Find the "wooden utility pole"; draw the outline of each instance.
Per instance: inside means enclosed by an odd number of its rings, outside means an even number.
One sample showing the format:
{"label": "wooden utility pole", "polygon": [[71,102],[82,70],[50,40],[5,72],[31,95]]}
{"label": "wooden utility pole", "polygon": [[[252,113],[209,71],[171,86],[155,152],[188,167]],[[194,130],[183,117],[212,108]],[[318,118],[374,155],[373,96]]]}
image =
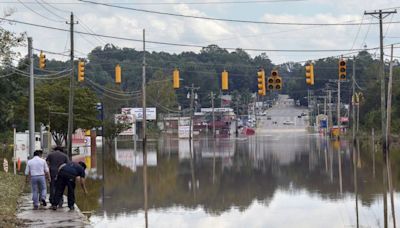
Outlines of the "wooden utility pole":
{"label": "wooden utility pole", "polygon": [[[74,24],[75,24],[74,20],[74,16],[72,12],[71,13],[70,20],[69,25],[70,23],[70,62],[71,66],[70,83],[69,99],[68,114],[68,127],[67,148],[67,153],[70,159],[72,159],[72,137],[74,129],[73,128],[74,114],[73,110],[74,102],[74,89],[75,85],[74,70]],[[102,134],[103,139],[104,141],[104,137]]]}
{"label": "wooden utility pole", "polygon": [[378,19],[379,19],[380,41],[380,67],[379,71],[381,88],[381,118],[382,140],[382,150],[385,157],[386,155],[386,122],[386,108],[385,95],[386,97],[385,90],[385,85],[384,64],[383,39],[383,29],[382,27],[383,19],[390,15],[390,14],[397,13],[397,11],[396,10],[384,11],[381,10],[377,11],[376,10],[372,12],[364,12],[364,15],[370,15]]}
{"label": "wooden utility pole", "polygon": [[191,87],[185,87],[190,90],[190,114],[189,131],[189,139],[190,143],[192,139],[192,133],[193,117],[193,111],[195,96],[195,90],[199,89],[199,87],[194,87],[194,86],[193,82]]}
{"label": "wooden utility pole", "polygon": [[29,75],[30,73],[29,82],[29,157],[32,159],[35,148],[35,131],[34,100],[34,68],[33,64],[34,60],[33,56],[33,52],[32,37],[28,37],[28,53],[30,65]]}
{"label": "wooden utility pole", "polygon": [[386,149],[388,155],[390,151],[390,145],[391,119],[391,115],[392,95],[392,87],[393,67],[393,43],[391,46],[390,71],[389,69],[388,93],[387,98],[387,113],[386,132]]}
{"label": "wooden utility pole", "polygon": [[145,153],[145,149],[147,137],[146,136],[146,120],[147,122],[146,113],[146,65],[145,46],[145,29],[143,29],[143,54],[142,73],[142,117],[142,132],[143,136],[142,138],[143,150],[144,155]]}
{"label": "wooden utility pole", "polygon": [[211,97],[212,109],[212,131],[213,137],[217,136],[215,134],[215,119],[214,104],[214,94],[212,91],[210,97]]}
{"label": "wooden utility pole", "polygon": [[341,99],[340,101],[341,95],[340,97],[341,93],[340,89],[341,84],[341,80],[339,78],[338,81],[338,86],[337,103],[337,124],[339,131],[339,136],[340,138],[341,130],[341,123],[340,119],[341,117],[340,113]]}
{"label": "wooden utility pole", "polygon": [[329,108],[328,113],[328,125],[329,129],[331,129],[333,124],[332,115],[332,101],[331,90],[328,90],[328,110]]}
{"label": "wooden utility pole", "polygon": [[[355,84],[355,57],[353,57],[353,66],[352,83],[352,117],[352,133],[353,145],[355,142],[355,133],[356,127],[355,120],[355,111],[356,101]],[[354,146],[353,147],[354,149]]]}

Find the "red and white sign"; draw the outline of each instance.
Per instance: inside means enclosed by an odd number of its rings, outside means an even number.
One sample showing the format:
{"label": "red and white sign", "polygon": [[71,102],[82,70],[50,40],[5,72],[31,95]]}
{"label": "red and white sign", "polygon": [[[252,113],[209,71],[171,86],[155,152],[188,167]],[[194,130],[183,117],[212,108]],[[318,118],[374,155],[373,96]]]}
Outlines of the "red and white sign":
{"label": "red and white sign", "polygon": [[341,117],[340,120],[342,122],[349,122],[349,118],[347,117]]}
{"label": "red and white sign", "polygon": [[129,124],[130,126],[131,127],[121,133],[118,135],[134,135],[136,134],[135,117],[133,114],[115,114],[115,122],[118,123],[125,124]]}

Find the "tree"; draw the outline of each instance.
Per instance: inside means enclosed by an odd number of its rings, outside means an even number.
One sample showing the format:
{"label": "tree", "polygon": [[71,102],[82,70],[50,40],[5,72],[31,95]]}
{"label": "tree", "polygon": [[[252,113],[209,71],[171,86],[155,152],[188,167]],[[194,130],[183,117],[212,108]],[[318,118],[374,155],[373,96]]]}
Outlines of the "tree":
{"label": "tree", "polygon": [[146,97],[148,104],[152,105],[158,108],[158,113],[166,113],[172,110],[177,110],[177,98],[174,90],[172,86],[172,81],[170,81],[171,77],[167,77],[163,75],[162,71],[156,71],[153,76],[151,80],[147,83],[146,92],[147,92]]}
{"label": "tree", "polygon": [[[35,91],[35,119],[37,123],[43,123],[49,125],[52,136],[57,145],[62,145],[66,138],[68,126],[68,118],[69,80],[61,80],[55,81],[48,83],[43,83],[36,86]],[[81,87],[75,88],[74,111],[74,131],[78,128],[89,129],[99,125],[99,121],[96,119],[97,111],[95,105],[97,103],[97,99],[94,93],[87,88]],[[21,119],[28,119],[28,113],[26,110],[28,106],[28,97],[22,97],[18,103],[17,110],[17,116]]]}
{"label": "tree", "polygon": [[[15,122],[13,108],[18,97],[22,95],[22,89],[25,82],[26,84],[26,80],[21,79],[17,74],[13,73],[12,67],[14,67],[13,62],[18,56],[19,58],[19,53],[14,51],[16,47],[24,46],[25,34],[23,33],[19,34],[11,32],[5,29],[1,25],[7,22],[0,20],[0,89],[1,93],[0,100],[0,133],[9,132],[12,126]],[[7,17],[13,13],[13,10],[6,10],[3,17]]]}

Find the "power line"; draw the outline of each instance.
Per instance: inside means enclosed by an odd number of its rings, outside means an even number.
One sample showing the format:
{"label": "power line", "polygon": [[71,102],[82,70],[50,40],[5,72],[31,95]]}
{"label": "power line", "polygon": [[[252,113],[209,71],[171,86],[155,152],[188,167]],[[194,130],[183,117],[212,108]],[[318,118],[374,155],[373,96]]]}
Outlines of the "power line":
{"label": "power line", "polygon": [[[296,52],[300,53],[309,52],[338,52],[359,51],[363,51],[367,49],[308,49],[267,49],[245,48],[221,47],[221,49],[232,50],[236,50],[240,49],[245,51],[266,52]],[[80,31],[74,31],[75,33],[80,34],[95,36],[120,40],[139,42],[144,42],[140,39],[136,39],[124,37],[120,37],[108,35],[92,33]],[[32,26],[61,31],[69,32],[69,30],[50,26],[42,25],[11,19],[0,17],[1,20],[28,25]],[[174,43],[168,42],[156,41],[146,40],[146,43],[167,45],[169,46],[190,47],[199,48],[203,48],[206,46],[192,44]],[[370,48],[366,50],[374,50],[379,48],[377,47],[375,48]],[[397,44],[399,43],[394,43]]]}
{"label": "power line", "polygon": [[61,20],[65,20],[66,19],[62,17],[50,10],[42,3],[38,0],[35,0],[39,5],[51,14],[61,19]]}
{"label": "power line", "polygon": [[[178,5],[182,4],[191,5],[198,5],[219,4],[245,4],[252,3],[256,4],[269,3],[293,2],[299,2],[306,1],[308,0],[246,0],[242,1],[215,1],[193,2],[184,2],[186,1],[180,2],[147,2],[149,3],[143,2],[138,2],[134,3],[130,2],[113,2],[113,4],[124,5]],[[72,2],[51,2],[47,4],[68,5],[73,5],[84,4],[86,3]],[[33,4],[36,2],[28,1],[23,2],[26,4]],[[1,3],[14,3],[16,2],[10,1],[2,1]]]}
{"label": "power line", "polygon": [[[246,20],[230,19],[226,19],[209,17],[201,16],[190,15],[171,13],[151,10],[141,9],[129,7],[110,4],[85,0],[79,0],[79,1],[91,4],[99,5],[116,8],[135,11],[139,12],[155,14],[162,15],[180,17],[198,19],[229,22],[242,23],[260,24],[273,25],[280,25],[303,26],[353,26],[361,24],[359,23],[322,23],[310,23],[288,22],[279,22],[257,21]],[[388,22],[391,23],[400,23],[400,21],[396,21],[394,22]],[[374,22],[373,24],[379,24]]]}
{"label": "power line", "polygon": [[51,21],[56,22],[61,22],[63,21],[56,20],[43,15],[40,13],[36,11],[30,7],[20,0],[17,1],[22,4],[25,8],[29,9],[29,10],[37,15],[39,15],[39,16]]}

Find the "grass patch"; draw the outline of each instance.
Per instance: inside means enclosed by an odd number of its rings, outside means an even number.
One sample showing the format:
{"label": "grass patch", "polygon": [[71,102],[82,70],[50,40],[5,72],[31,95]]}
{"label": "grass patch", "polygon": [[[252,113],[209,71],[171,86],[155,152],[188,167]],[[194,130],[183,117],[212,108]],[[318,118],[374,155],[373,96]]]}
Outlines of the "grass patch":
{"label": "grass patch", "polygon": [[10,173],[0,172],[0,227],[18,227],[23,226],[23,222],[17,219],[16,216],[17,202],[24,188],[25,180],[23,176],[18,175],[14,175]]}

